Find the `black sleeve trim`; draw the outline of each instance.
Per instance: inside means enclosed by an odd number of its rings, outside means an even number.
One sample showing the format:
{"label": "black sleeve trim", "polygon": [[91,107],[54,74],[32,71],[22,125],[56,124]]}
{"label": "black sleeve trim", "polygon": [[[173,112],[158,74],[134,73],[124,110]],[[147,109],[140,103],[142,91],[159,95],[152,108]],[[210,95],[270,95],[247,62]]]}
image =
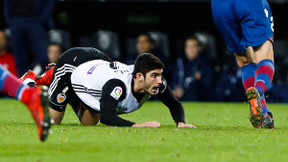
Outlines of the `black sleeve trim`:
{"label": "black sleeve trim", "polygon": [[[106,125],[111,126],[131,126],[136,123],[120,118],[117,114],[116,109],[118,102],[122,101],[125,99],[126,95],[126,87],[124,83],[121,80],[117,79],[111,79],[103,86],[102,91],[102,96],[100,100],[100,122]],[[113,95],[115,89],[119,88],[123,90],[122,91],[121,94],[119,98],[118,97]]]}
{"label": "black sleeve trim", "polygon": [[[65,107],[67,106],[58,105],[54,103],[49,99],[50,106],[49,104],[50,108],[51,108],[56,111],[60,112],[64,112],[65,111]],[[62,107],[64,108],[61,108]]]}
{"label": "black sleeve trim", "polygon": [[173,118],[176,124],[177,124],[180,122],[186,123],[185,122],[185,120],[184,109],[182,105],[178,99],[176,98],[172,92],[171,88],[170,88],[165,79],[163,79],[163,84],[159,91],[160,91],[157,96],[158,96],[161,101],[169,108],[171,115]]}

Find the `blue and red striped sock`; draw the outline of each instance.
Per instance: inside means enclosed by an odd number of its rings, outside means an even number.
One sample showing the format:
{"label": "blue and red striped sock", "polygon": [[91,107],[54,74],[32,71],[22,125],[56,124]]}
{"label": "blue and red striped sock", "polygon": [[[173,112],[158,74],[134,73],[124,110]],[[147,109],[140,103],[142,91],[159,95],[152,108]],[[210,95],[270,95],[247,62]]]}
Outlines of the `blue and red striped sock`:
{"label": "blue and red striped sock", "polygon": [[256,87],[262,97],[263,93],[264,94],[271,83],[273,79],[274,75],[274,62],[273,64],[272,60],[263,60],[259,63],[258,63],[256,72],[255,77],[255,82],[254,86]]}
{"label": "blue and red striped sock", "polygon": [[[251,63],[251,64],[246,65],[242,67],[242,82],[245,89],[246,91],[249,87],[253,87],[255,82],[255,76],[257,68],[257,65],[255,63]],[[262,94],[261,99],[263,113],[268,112],[270,112],[267,106],[266,99],[265,101],[265,96],[263,95]]]}
{"label": "blue and red striped sock", "polygon": [[266,99],[265,101],[265,97],[263,94],[261,97],[262,108],[263,114],[269,112],[270,112],[270,111],[267,106]]}
{"label": "blue and red striped sock", "polygon": [[23,93],[26,88],[26,86],[20,82],[17,81],[18,78],[13,75],[2,66],[0,64],[0,90],[2,90],[10,93],[11,95],[12,96],[19,100],[21,100],[22,96]]}
{"label": "blue and red striped sock", "polygon": [[257,68],[257,65],[255,63],[251,63],[242,67],[242,82],[245,89],[245,92],[249,87],[253,87],[255,82],[255,76]]}

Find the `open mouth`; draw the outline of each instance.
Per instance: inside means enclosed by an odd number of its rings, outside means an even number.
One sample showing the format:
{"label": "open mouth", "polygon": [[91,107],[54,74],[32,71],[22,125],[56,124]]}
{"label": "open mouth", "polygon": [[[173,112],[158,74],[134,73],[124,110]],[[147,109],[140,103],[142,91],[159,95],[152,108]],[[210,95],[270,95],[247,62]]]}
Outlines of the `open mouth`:
{"label": "open mouth", "polygon": [[153,87],[152,90],[153,93],[156,93],[157,92],[159,87]]}

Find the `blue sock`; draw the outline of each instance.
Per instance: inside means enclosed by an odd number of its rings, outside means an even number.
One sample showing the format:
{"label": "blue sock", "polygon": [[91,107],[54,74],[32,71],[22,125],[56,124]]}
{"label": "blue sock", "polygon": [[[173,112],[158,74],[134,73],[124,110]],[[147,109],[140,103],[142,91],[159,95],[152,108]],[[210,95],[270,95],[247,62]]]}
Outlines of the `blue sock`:
{"label": "blue sock", "polygon": [[260,96],[264,96],[264,92],[262,88],[258,86],[254,87],[257,89],[260,95]]}
{"label": "blue sock", "polygon": [[264,114],[268,112],[270,112],[268,108],[267,107],[263,107],[262,109],[263,113]]}
{"label": "blue sock", "polygon": [[4,83],[6,79],[9,74],[9,72],[0,65],[0,90],[3,90]]}
{"label": "blue sock", "polygon": [[270,111],[267,106],[265,99],[265,97],[263,94],[261,97],[261,101],[263,108],[262,106],[263,114],[269,112],[270,112]]}

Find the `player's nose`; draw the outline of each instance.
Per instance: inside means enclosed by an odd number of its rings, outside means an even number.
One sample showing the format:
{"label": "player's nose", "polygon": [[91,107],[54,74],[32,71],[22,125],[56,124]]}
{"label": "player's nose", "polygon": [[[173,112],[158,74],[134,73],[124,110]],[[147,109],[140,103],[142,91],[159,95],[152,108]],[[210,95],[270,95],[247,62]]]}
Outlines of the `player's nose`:
{"label": "player's nose", "polygon": [[157,84],[162,84],[162,81],[163,83],[162,77],[157,77]]}

